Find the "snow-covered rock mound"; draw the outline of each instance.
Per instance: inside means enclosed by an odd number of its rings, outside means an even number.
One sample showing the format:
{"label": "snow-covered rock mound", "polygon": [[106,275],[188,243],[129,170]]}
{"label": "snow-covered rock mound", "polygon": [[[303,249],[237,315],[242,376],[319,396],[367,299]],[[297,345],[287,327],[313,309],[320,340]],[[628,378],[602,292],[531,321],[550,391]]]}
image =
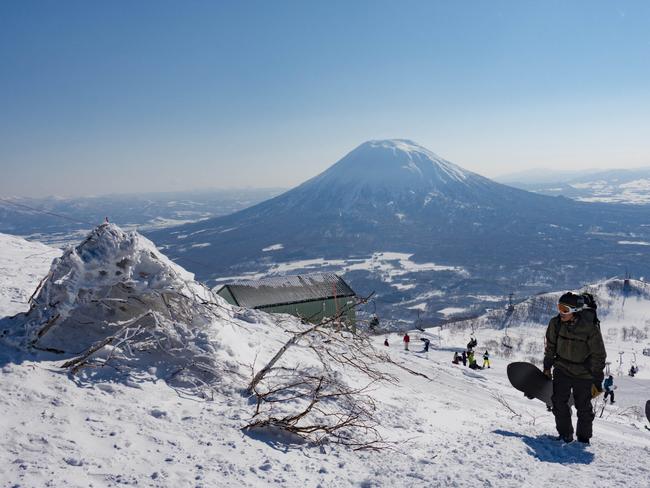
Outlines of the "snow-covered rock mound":
{"label": "snow-covered rock mound", "polygon": [[[50,271],[40,284],[27,312],[0,322],[0,332],[6,342],[24,349],[29,348],[76,356],[65,364],[77,371],[86,366],[112,366],[111,371],[128,372],[128,376],[163,378],[177,385],[192,389],[214,383],[221,375],[222,368],[216,331],[220,322],[231,319],[234,313],[231,307],[209,290],[193,280],[193,275],[176,265],[158,251],[153,243],[135,232],[124,232],[117,226],[106,223],[96,228],[76,247],[67,249],[62,256],[53,261]],[[87,374],[104,374],[103,368],[89,368]]]}

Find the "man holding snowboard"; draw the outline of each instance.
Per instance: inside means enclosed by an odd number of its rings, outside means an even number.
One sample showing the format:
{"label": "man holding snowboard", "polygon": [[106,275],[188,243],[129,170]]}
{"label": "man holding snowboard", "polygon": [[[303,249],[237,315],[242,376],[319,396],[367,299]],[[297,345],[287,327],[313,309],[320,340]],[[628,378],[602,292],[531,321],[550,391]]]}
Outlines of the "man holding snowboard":
{"label": "man holding snowboard", "polygon": [[578,419],[576,431],[577,441],[587,444],[592,436],[592,424],[595,416],[592,408],[591,399],[601,393],[606,359],[606,352],[596,313],[596,304],[590,294],[578,295],[569,292],[562,295],[557,306],[559,314],[551,319],[547,328],[544,361],[544,374],[553,379],[553,389],[552,404],[559,438],[567,443],[573,441],[573,429],[569,400],[572,391]]}

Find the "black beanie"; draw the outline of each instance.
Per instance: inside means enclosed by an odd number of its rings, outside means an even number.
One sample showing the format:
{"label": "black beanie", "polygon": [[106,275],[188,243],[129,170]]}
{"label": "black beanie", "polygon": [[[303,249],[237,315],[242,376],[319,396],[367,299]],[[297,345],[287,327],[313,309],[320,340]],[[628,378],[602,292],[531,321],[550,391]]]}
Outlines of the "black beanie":
{"label": "black beanie", "polygon": [[567,292],[560,297],[558,303],[564,304],[574,308],[579,308],[583,304],[579,302],[580,296],[572,293],[571,292]]}

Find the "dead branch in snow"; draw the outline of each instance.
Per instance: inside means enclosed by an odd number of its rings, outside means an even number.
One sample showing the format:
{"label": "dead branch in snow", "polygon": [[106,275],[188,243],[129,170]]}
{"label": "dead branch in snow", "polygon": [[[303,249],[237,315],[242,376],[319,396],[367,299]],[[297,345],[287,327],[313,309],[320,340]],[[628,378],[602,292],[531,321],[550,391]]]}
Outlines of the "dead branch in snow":
{"label": "dead branch in snow", "polygon": [[61,367],[64,368],[71,368],[71,371],[73,374],[77,372],[79,368],[83,366],[87,359],[94,353],[113,341],[116,338],[113,336],[109,336],[92,346],[85,352],[80,356],[64,363]]}
{"label": "dead branch in snow", "polygon": [[[134,333],[129,334],[131,327],[146,317],[156,317],[152,312],[148,312],[128,322],[115,334],[98,341],[87,349],[81,355],[66,362],[60,367],[65,368],[70,368],[71,372],[74,374],[84,366],[88,364],[88,359],[95,353],[116,340],[120,341],[115,345],[121,345],[131,339],[140,331],[140,327],[137,327]],[[112,352],[104,362],[106,365],[112,354]]]}
{"label": "dead branch in snow", "polygon": [[[337,321],[337,316],[301,331],[295,331],[291,337],[262,369],[255,374],[245,392],[255,398],[255,408],[251,420],[243,429],[278,428],[316,443],[333,442],[345,445],[353,449],[385,449],[391,444],[383,440],[378,428],[379,423],[375,416],[376,406],[370,393],[376,384],[382,382],[396,383],[397,379],[385,371],[390,359],[387,354],[376,350],[367,335],[355,334],[329,326]],[[301,359],[301,365],[286,360],[280,363],[287,350],[299,343],[302,351],[309,354]],[[355,381],[363,386],[349,386],[348,381]]]}
{"label": "dead branch in snow", "polygon": [[520,418],[522,417],[521,413],[517,412],[508,402],[503,396],[502,394],[497,392],[491,389],[490,392],[491,396],[500,404],[504,407],[512,414],[511,418]]}
{"label": "dead branch in snow", "polygon": [[[504,407],[512,414],[511,419],[517,418],[521,420],[523,419],[523,415],[515,410],[509,403],[502,394],[494,391],[490,391],[491,396],[499,403]],[[524,411],[528,419],[527,423],[534,426],[536,423],[537,419],[541,417],[540,415],[534,415],[529,410]]]}
{"label": "dead branch in snow", "polygon": [[[256,386],[273,367],[286,351],[291,346],[297,343],[303,337],[318,331],[320,335],[324,334],[334,341],[337,337],[331,334],[331,328],[327,328],[328,324],[339,323],[346,312],[345,308],[336,315],[303,331],[294,332],[292,337],[279,349],[273,357],[253,378],[246,391],[249,395],[253,394]],[[372,292],[368,297],[357,300],[353,307],[355,308],[367,302],[375,292]]]}
{"label": "dead branch in snow", "polygon": [[60,314],[55,314],[57,315],[52,316],[42,327],[37,333],[37,338],[34,342],[34,344],[46,333],[47,333],[60,317]]}
{"label": "dead branch in snow", "polygon": [[29,297],[28,302],[30,306],[30,310],[35,306],[36,306],[35,298],[38,293],[41,289],[43,285],[50,277],[52,272],[50,270],[40,281],[31,296]]}
{"label": "dead branch in snow", "polygon": [[295,344],[301,337],[317,329],[321,325],[316,325],[306,330],[292,336],[276,353],[273,357],[253,378],[247,389],[249,395],[253,393],[257,385],[271,369],[291,345]]}
{"label": "dead branch in snow", "polygon": [[[253,420],[246,425],[244,429],[278,428],[316,443],[333,442],[347,446],[357,450],[377,450],[389,447],[389,443],[384,440],[377,428],[378,422],[374,416],[376,406],[373,399],[368,393],[372,383],[358,388],[349,387],[340,380],[329,375],[301,374],[296,381],[279,384],[263,392],[257,391],[257,404]],[[299,409],[282,409],[291,404],[301,404]],[[275,403],[281,407],[276,410]]]}

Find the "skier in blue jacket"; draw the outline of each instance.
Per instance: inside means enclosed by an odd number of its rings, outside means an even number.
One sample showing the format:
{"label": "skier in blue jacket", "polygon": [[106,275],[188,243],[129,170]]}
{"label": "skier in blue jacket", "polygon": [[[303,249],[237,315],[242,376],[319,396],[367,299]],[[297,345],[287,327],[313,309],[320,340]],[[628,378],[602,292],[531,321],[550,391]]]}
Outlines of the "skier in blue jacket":
{"label": "skier in blue jacket", "polygon": [[611,398],[610,402],[611,404],[615,403],[614,396],[613,380],[613,376],[611,375],[604,381],[603,385],[605,393],[604,396],[605,403],[606,401],[608,396],[612,397]]}

